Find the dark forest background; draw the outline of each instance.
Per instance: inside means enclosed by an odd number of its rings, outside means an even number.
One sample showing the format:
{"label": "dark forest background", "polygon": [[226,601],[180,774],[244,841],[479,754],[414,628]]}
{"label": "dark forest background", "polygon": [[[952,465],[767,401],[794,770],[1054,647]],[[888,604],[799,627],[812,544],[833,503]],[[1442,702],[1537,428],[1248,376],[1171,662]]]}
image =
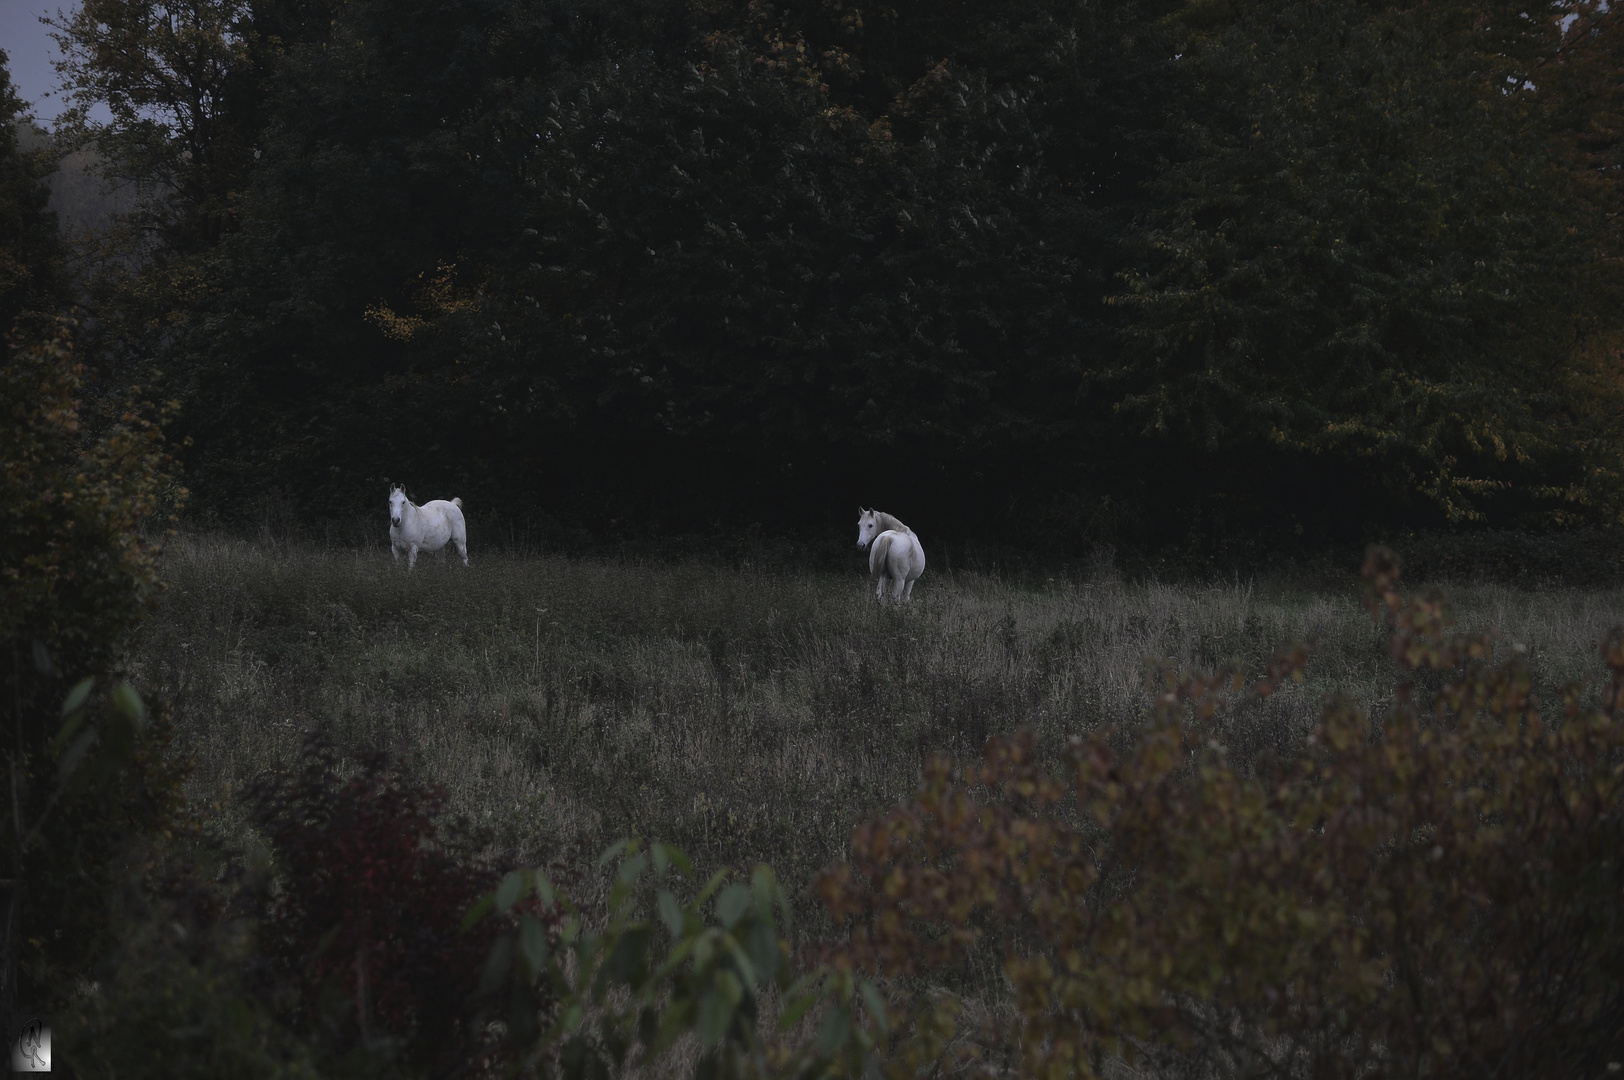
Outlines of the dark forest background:
{"label": "dark forest background", "polygon": [[[173,402],[166,424],[197,518],[239,522],[273,502],[318,520],[376,511],[388,476],[423,498],[461,495],[474,519],[543,522],[596,535],[825,531],[861,504],[883,506],[932,537],[1031,539],[1050,549],[1321,544],[1439,526],[1548,530],[1616,522],[1623,509],[1620,11],[1598,2],[1039,0],[852,5],[835,0],[88,0],[58,26],[78,110],[58,127],[56,153],[93,151],[136,205],[80,240],[59,279],[57,307],[77,304],[79,347],[106,407]],[[110,126],[85,119],[96,102],[111,108]]]}

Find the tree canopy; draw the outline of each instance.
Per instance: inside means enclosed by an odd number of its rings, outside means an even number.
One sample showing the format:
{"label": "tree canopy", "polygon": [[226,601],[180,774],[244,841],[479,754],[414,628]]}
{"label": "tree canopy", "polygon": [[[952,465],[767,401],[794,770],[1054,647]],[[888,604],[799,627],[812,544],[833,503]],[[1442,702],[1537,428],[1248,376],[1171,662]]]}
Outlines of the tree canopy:
{"label": "tree canopy", "polygon": [[574,518],[591,529],[808,528],[861,502],[883,505],[937,533],[997,535],[1018,519],[1060,544],[1265,533],[1327,538],[1375,528],[1471,521],[1538,526],[1614,519],[1618,512],[1617,10],[1601,4],[1397,3],[1323,0],[1277,5],[1136,0],[1003,0],[992,4],[591,0],[190,0],[92,0],[59,28],[80,102],[112,102],[114,124],[77,128],[151,194],[90,294],[109,362],[182,399],[189,477],[202,508],[237,514],[273,490],[334,515],[370,507],[386,475],[484,508]]}
{"label": "tree canopy", "polygon": [[49,189],[44,181],[48,155],[25,150],[18,136],[22,125],[29,122],[24,115],[24,104],[11,84],[6,53],[0,49],[0,333],[9,333],[19,318],[35,319],[53,314],[64,298],[65,280],[62,265],[63,254],[55,217],[48,209]]}

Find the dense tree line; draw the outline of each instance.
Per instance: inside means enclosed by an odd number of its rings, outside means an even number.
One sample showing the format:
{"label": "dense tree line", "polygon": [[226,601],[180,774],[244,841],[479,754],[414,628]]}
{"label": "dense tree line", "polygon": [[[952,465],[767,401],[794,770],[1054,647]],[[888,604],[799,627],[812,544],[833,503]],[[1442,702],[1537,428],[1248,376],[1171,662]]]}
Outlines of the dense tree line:
{"label": "dense tree line", "polygon": [[386,475],[485,512],[546,512],[592,529],[820,528],[861,499],[937,533],[997,535],[1018,522],[1064,546],[1104,538],[1161,543],[1234,535],[1335,537],[1375,528],[1479,521],[1528,527],[1614,519],[1619,512],[1619,23],[1617,8],[1597,3],[1181,2],[1174,0],[1011,0],[854,7],[839,0],[409,0],[89,0],[60,30],[81,104],[108,102],[115,123],[76,129],[148,194],[86,280],[87,325],[109,378],[160,386],[183,405],[174,431],[193,440],[185,466],[200,509],[233,516],[274,492],[323,515],[371,507]]}

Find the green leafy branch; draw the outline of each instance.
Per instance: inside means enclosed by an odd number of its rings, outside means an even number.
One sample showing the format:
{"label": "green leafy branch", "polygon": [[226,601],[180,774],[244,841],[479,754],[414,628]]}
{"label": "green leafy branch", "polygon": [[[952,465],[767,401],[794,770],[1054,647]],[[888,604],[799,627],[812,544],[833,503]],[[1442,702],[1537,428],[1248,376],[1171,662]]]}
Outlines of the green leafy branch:
{"label": "green leafy branch", "polygon": [[[871,1073],[890,1033],[885,1002],[874,984],[854,979],[850,971],[820,967],[797,978],[788,940],[791,908],[772,868],[758,865],[745,883],[726,870],[714,874],[685,902],[678,899],[681,882],[694,874],[690,858],[674,846],[624,839],[604,852],[598,865],[618,864],[606,901],[607,919],[591,920],[538,869],[515,870],[470,910],[463,924],[466,930],[491,917],[512,921],[491,947],[479,986],[483,996],[507,990],[506,1036],[513,1051],[512,1071],[581,1080],[612,1075],[630,1063],[655,1061],[689,1039],[698,1049],[697,1080],[778,1076],[802,1079]],[[763,1034],[763,1000],[771,995],[779,1010],[771,1037]],[[800,1037],[808,1017],[821,1007],[822,1014],[811,1037]]]}

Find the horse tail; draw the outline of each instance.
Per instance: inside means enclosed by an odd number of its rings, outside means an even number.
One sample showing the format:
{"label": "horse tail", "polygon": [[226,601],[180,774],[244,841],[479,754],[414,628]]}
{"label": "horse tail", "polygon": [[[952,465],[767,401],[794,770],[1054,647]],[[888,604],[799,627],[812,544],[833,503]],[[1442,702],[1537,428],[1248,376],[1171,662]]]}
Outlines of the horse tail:
{"label": "horse tail", "polygon": [[460,510],[463,506],[462,499],[454,497],[451,501],[453,505]]}

